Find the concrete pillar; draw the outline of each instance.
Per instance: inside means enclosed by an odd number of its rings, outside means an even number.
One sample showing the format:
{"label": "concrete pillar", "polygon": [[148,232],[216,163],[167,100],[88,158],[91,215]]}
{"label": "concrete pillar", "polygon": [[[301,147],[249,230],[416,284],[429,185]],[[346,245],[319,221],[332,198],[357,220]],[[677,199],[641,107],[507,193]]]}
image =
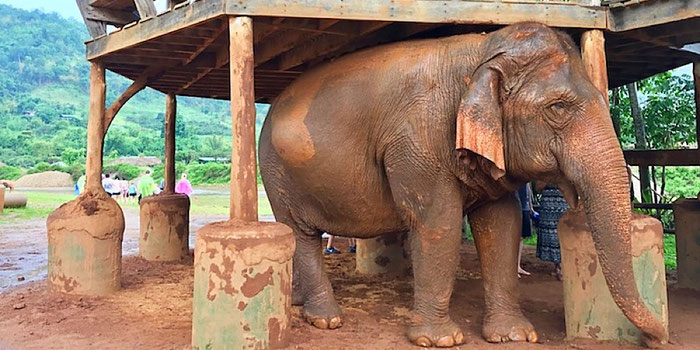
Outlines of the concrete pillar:
{"label": "concrete pillar", "polygon": [[139,255],[148,261],[179,261],[189,256],[189,217],[190,201],[188,196],[180,194],[171,194],[163,193],[155,196],[149,196],[142,199],[140,205],[140,222]]}
{"label": "concrete pillar", "polygon": [[[613,340],[641,344],[640,332],[624,315],[613,300],[603,275],[584,212],[568,210],[559,222],[558,230],[562,251],[562,264],[565,314],[567,338],[590,338],[598,340]],[[633,262],[633,271],[638,289],[643,300],[654,316],[661,320],[668,332],[668,307],[663,250],[663,230],[661,222],[651,217],[633,213],[631,224],[631,239]]]}
{"label": "concrete pillar", "polygon": [[410,275],[412,265],[409,255],[410,251],[406,233],[380,235],[374,238],[357,240],[356,263],[356,269],[359,273],[366,274],[384,274],[393,277],[402,277]]}
{"label": "concrete pillar", "polygon": [[124,217],[120,206],[104,192],[101,185],[102,157],[104,134],[105,100],[105,72],[103,63],[91,63],[90,86],[90,110],[88,130],[85,192],[75,199],[63,205],[50,214],[47,220],[48,240],[48,282],[50,290],[58,292],[89,295],[97,295],[110,293],[120,288],[121,262],[121,250],[124,228]]}
{"label": "concrete pillar", "polygon": [[290,326],[291,299],[292,258],[295,248],[295,241],[291,228],[279,223],[230,221],[206,225],[197,232],[195,247],[193,324],[192,349],[273,349],[286,347],[288,343],[288,330]]}
{"label": "concrete pillar", "polygon": [[700,200],[696,199],[679,199],[673,203],[677,257],[677,268],[678,282],[677,286],[683,288],[688,288],[700,291]]}

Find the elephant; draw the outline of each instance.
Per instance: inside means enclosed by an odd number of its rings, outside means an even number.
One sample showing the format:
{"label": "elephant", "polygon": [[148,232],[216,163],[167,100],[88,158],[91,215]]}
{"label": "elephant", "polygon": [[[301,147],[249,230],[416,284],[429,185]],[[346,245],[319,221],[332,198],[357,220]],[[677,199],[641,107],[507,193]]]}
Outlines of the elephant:
{"label": "elephant", "polygon": [[292,228],[297,243],[293,261],[293,304],[303,305],[304,319],[320,329],[341,327],[342,313],[322,264],[321,232],[364,239],[383,234],[408,232],[414,276],[414,305],[406,336],[417,346],[449,347],[465,342],[464,334],[448,313],[458,263],[462,220],[467,215],[479,256],[485,294],[485,312],[481,334],[488,342],[537,341],[539,336],[522,312],[518,300],[517,258],[521,224],[521,211],[515,190],[532,179],[559,185],[572,209],[585,211],[606,280],[616,304],[643,334],[644,343],[652,347],[667,341],[668,333],[642,302],[633,277],[630,238],[631,207],[625,161],[611,122],[606,100],[588,76],[576,45],[567,35],[540,23],[528,22],[509,25],[493,32],[398,42],[361,50],[322,64],[302,74],[273,101],[261,131],[259,150],[261,175],[276,219]]}

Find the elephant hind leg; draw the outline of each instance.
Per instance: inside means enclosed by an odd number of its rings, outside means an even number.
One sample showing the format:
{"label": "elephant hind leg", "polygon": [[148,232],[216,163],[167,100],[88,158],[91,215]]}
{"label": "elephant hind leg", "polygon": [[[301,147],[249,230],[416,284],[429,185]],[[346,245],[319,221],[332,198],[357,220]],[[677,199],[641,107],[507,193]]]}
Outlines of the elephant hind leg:
{"label": "elephant hind leg", "polygon": [[536,343],[538,336],[530,322],[524,317],[519,306],[519,300],[517,270],[517,261],[519,244],[521,237],[521,209],[518,200],[512,193],[492,203],[486,204],[468,214],[469,221],[475,241],[481,266],[484,284],[486,313],[483,320],[482,333],[487,342],[527,341]]}
{"label": "elephant hind leg", "polygon": [[342,326],[342,312],[335,299],[330,282],[323,268],[323,263],[321,233],[316,230],[304,227],[293,221],[288,223],[284,219],[280,220],[292,228],[296,239],[296,248],[293,260],[293,304],[303,305],[303,317],[311,324],[322,329],[334,329]]}

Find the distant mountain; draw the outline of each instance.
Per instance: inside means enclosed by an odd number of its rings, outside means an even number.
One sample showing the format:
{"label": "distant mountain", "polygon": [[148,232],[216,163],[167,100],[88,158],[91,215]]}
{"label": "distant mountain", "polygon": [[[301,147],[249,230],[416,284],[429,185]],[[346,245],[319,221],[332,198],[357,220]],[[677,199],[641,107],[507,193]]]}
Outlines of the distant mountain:
{"label": "distant mountain", "polygon": [[[28,167],[42,161],[51,163],[73,157],[66,156],[84,153],[89,97],[89,65],[85,58],[84,40],[89,38],[84,25],[78,21],[39,11],[26,11],[6,5],[0,5],[0,110],[0,161],[6,164]],[[163,157],[162,133],[165,98],[163,94],[147,88],[127,103],[117,117],[106,139],[105,155],[118,156],[135,156],[142,155]],[[217,156],[230,152],[230,126],[229,103],[225,101],[180,97],[178,101],[178,159],[187,161],[203,156]],[[107,102],[108,106],[130,84],[130,80],[108,72],[107,79]],[[258,105],[258,133],[267,110],[267,105]]]}

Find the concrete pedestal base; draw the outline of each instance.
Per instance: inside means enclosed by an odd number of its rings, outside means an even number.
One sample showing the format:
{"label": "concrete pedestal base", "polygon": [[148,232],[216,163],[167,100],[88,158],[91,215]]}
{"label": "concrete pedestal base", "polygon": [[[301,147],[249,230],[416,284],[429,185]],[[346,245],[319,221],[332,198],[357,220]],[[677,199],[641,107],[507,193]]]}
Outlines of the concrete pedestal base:
{"label": "concrete pedestal base", "polygon": [[389,234],[367,239],[357,239],[356,262],[356,269],[359,273],[368,274],[383,274],[394,277],[402,277],[410,275],[411,269],[410,251],[406,233]]}
{"label": "concrete pedestal base", "polygon": [[270,349],[286,347],[288,343],[288,329],[290,325],[291,307],[292,259],[295,248],[295,241],[291,228],[279,223],[261,222],[247,223],[232,221],[206,225],[197,232],[195,245],[193,325],[192,344],[193,349]]}
{"label": "concrete pedestal base", "polygon": [[140,222],[139,255],[148,261],[174,261],[181,260],[187,257],[189,253],[189,217],[190,201],[188,196],[180,194],[161,194],[142,198],[140,205]]}
{"label": "concrete pedestal base", "polygon": [[673,204],[677,257],[677,268],[678,282],[677,286],[683,288],[688,288],[700,291],[700,200],[694,199],[679,199]]}
{"label": "concrete pedestal base", "polygon": [[28,199],[26,194],[22,193],[10,192],[6,192],[4,200],[4,208],[21,208],[26,207]]}
{"label": "concrete pedestal base", "polygon": [[[604,278],[584,213],[570,210],[564,214],[559,223],[558,230],[562,251],[562,265],[567,338],[589,338],[599,340],[614,340],[641,344],[640,332],[624,315],[613,300]],[[634,213],[632,219],[631,239],[633,260],[633,268],[637,287],[646,305],[657,318],[661,320],[668,332],[668,307],[663,250],[663,230],[660,222],[654,218]]]}
{"label": "concrete pedestal base", "polygon": [[110,293],[120,289],[122,241],[125,224],[122,211],[118,204],[102,191],[96,193],[85,193],[55,210],[47,219],[48,239],[48,284],[51,291],[85,295],[101,295]]}

